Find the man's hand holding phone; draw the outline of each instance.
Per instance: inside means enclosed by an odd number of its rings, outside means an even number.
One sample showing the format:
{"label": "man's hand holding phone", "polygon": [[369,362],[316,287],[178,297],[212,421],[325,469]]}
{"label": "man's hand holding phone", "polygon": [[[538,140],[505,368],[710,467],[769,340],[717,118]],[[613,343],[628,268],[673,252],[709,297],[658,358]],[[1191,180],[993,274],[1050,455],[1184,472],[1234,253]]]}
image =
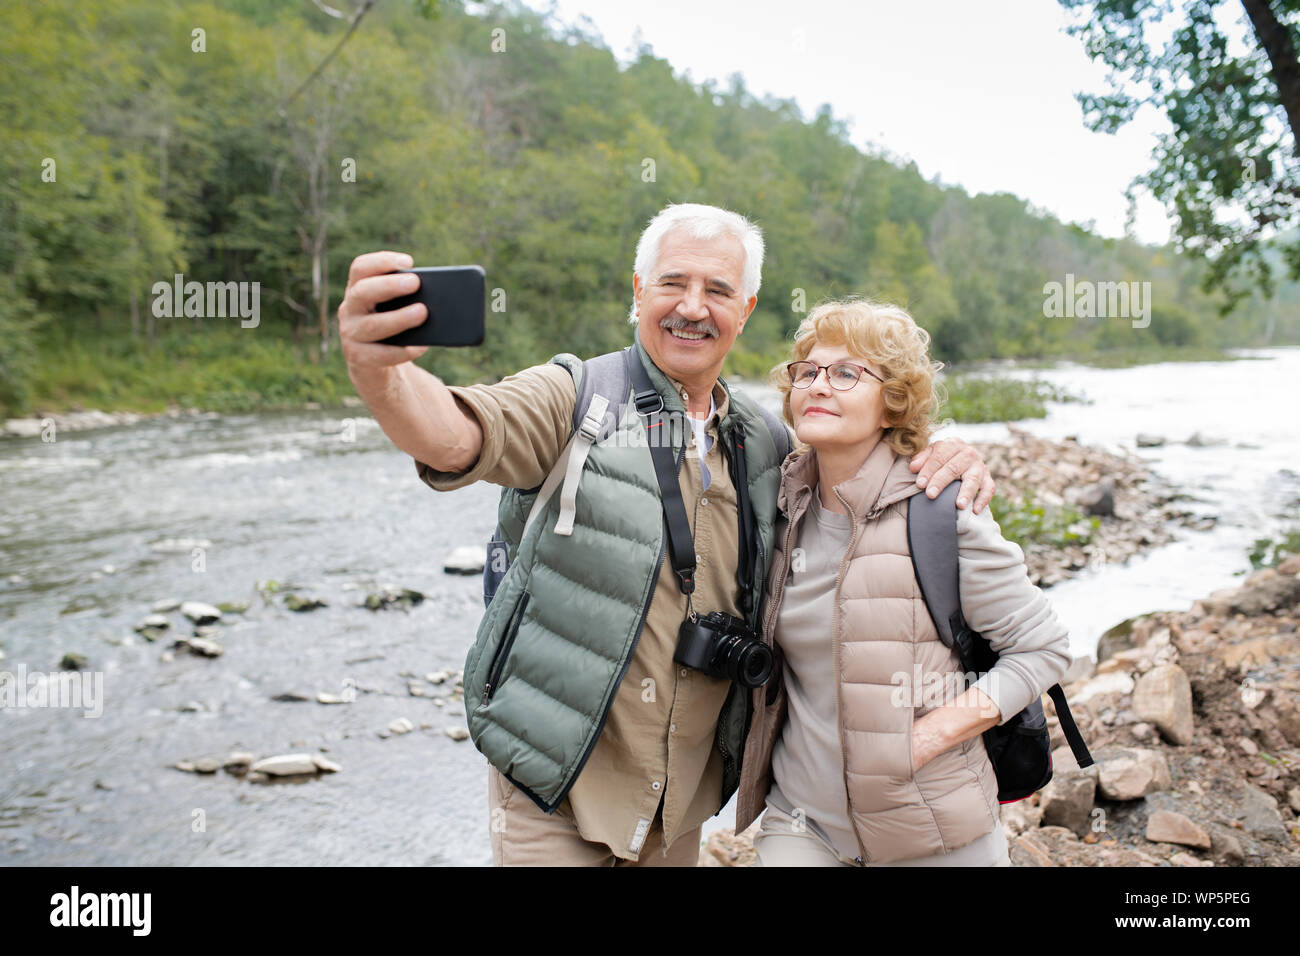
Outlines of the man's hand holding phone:
{"label": "man's hand holding phone", "polygon": [[430,346],[404,346],[383,344],[380,340],[423,323],[428,316],[427,307],[419,301],[393,311],[377,311],[378,304],[419,291],[420,279],[416,274],[396,272],[413,267],[413,258],[408,254],[389,251],[379,251],[358,256],[351,264],[345,297],[338,310],[340,340],[345,360],[355,383],[358,374],[369,377],[418,358]]}
{"label": "man's hand holding phone", "polygon": [[459,404],[439,378],[411,362],[433,345],[477,345],[483,341],[485,278],[478,266],[433,268],[400,273],[413,267],[412,256],[390,250],[359,255],[351,264],[346,292],[338,313],[340,339],[350,378],[382,429],[400,450],[441,471],[459,471],[471,467],[481,451],[483,434],[475,415]]}

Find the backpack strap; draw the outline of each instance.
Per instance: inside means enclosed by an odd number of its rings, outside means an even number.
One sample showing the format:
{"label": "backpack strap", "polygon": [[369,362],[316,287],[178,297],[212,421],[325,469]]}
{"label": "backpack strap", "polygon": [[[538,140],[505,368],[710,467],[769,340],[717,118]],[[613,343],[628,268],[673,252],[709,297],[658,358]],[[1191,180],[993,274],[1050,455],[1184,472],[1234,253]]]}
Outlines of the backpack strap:
{"label": "backpack strap", "polygon": [[[557,487],[561,488],[559,513],[554,530],[557,535],[570,536],[573,529],[577,492],[587,457],[593,444],[605,437],[617,427],[619,410],[625,402],[630,386],[622,358],[625,349],[583,361],[575,379],[576,395],[570,439],[538,492],[525,523],[524,535],[543,511]],[[609,415],[612,399],[620,399],[614,414]],[[571,363],[561,362],[571,373],[575,371]]]}
{"label": "backpack strap", "polygon": [[[922,492],[908,498],[907,533],[910,556],[917,581],[931,617],[943,643],[957,650],[965,671],[983,675],[995,665],[997,656],[986,638],[970,628],[961,611],[955,501],[959,483],[952,482],[932,500]],[[1047,691],[1053,702],[1060,725],[1080,769],[1094,763],[1069,709],[1063,690],[1058,682]]]}
{"label": "backpack strap", "polygon": [[779,462],[783,462],[792,450],[793,443],[790,430],[778,417],[759,402],[753,402],[768,428],[777,451]]}

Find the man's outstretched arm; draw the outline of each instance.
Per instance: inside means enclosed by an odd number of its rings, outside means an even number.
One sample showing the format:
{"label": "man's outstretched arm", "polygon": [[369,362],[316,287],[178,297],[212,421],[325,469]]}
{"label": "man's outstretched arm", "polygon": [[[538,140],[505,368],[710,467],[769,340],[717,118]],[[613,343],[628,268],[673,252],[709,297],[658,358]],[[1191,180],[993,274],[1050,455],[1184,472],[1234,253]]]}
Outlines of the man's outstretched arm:
{"label": "man's outstretched arm", "polygon": [[414,260],[405,253],[383,251],[360,255],[352,261],[346,293],[338,313],[341,345],[350,377],[358,393],[393,444],[413,458],[443,472],[464,471],[474,464],[482,449],[483,432],[476,418],[463,409],[440,379],[412,363],[429,347],[379,344],[379,340],[424,322],[428,309],[419,302],[391,312],[375,312],[375,304],[418,290],[419,277],[410,273],[392,274],[397,269],[411,268]]}

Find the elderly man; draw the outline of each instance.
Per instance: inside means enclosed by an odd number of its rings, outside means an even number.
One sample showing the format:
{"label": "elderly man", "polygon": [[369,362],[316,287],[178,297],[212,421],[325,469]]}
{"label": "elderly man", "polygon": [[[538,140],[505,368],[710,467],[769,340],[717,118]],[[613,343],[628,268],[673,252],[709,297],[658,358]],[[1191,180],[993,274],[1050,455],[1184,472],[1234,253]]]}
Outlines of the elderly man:
{"label": "elderly man", "polygon": [[[552,499],[536,522],[524,520],[587,410],[577,408],[581,380],[595,366],[566,353],[488,386],[450,387],[410,362],[426,349],[383,345],[376,341],[424,321],[424,305],[376,314],[375,304],[415,290],[416,276],[388,272],[412,266],[412,258],[391,251],[356,258],[339,316],[342,345],[354,386],[394,445],[413,457],[420,477],[434,490],[447,491],[483,480],[502,486],[501,524],[513,560],[485,614],[465,667],[466,710],[472,737],[489,762],[490,837],[497,865],[695,865],[703,822],[723,807],[737,787],[751,695],[735,681],[674,660],[682,626],[714,611],[756,627],[777,512],[776,494],[789,431],[718,377],[724,360],[755,306],[763,257],[762,233],[744,217],[709,205],[683,204],[666,207],[649,223],[638,244],[633,279],[634,343],[603,368],[627,369],[611,399],[612,422],[587,449],[579,495]],[[962,442],[937,443],[913,461],[919,482],[933,495],[960,474],[962,503],[981,509],[994,492],[980,456]],[[653,449],[666,415],[688,426]]]}

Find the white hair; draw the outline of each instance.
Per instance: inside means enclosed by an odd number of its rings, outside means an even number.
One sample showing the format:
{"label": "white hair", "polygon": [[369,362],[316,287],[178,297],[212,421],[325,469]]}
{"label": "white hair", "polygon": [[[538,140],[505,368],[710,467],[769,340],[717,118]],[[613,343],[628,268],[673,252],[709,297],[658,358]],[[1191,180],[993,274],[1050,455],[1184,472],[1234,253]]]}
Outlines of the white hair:
{"label": "white hair", "polygon": [[[742,277],[742,296],[746,302],[759,291],[764,253],[764,242],[761,230],[746,218],[736,213],[715,206],[693,203],[669,204],[650,220],[638,241],[633,271],[645,282],[658,261],[661,239],[672,230],[683,229],[693,238],[708,240],[724,234],[732,235],[741,242],[744,253]],[[637,323],[635,296],[629,314],[629,323]]]}

